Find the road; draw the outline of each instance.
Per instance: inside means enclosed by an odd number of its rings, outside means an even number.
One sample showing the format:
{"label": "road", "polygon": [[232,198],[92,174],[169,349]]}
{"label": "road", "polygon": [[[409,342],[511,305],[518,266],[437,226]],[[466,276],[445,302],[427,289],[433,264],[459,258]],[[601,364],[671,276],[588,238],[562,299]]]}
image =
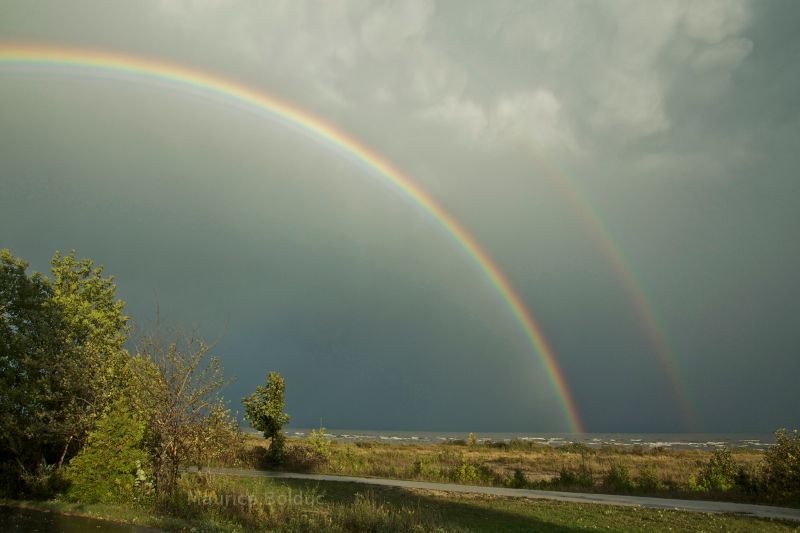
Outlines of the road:
{"label": "road", "polygon": [[[750,504],[696,500],[687,500],[636,496],[552,491],[480,486],[393,479],[297,473],[225,468],[203,468],[204,472],[220,475],[250,477],[262,477],[278,479],[295,479],[321,481],[345,482],[403,488],[524,498],[553,500],[569,502],[628,506],[710,513],[726,513],[763,518],[800,521],[800,509]],[[195,467],[189,472],[197,472]]]}

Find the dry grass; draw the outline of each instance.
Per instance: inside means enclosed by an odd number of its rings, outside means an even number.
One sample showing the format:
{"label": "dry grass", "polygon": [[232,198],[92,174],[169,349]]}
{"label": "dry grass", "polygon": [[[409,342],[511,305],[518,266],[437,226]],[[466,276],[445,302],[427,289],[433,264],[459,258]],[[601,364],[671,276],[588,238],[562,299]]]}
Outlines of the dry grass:
{"label": "dry grass", "polygon": [[[690,491],[689,478],[696,475],[711,456],[711,451],[606,447],[595,449],[574,445],[559,448],[524,442],[502,445],[480,444],[471,446],[463,444],[388,444],[375,442],[331,443],[329,458],[315,454],[306,441],[292,438],[288,442],[288,462],[282,467],[287,470],[321,473],[463,483],[498,486],[513,486],[514,474],[524,476],[525,486],[570,489],[559,485],[561,470],[590,472],[595,485],[581,488],[602,491],[602,482],[614,464],[623,465],[629,471],[634,482],[633,490],[640,493],[671,495]],[[744,449],[733,451],[736,462],[749,471],[757,471],[763,457],[763,452]],[[267,443],[262,439],[250,436],[245,442],[252,458]],[[658,480],[659,489],[645,488],[645,483],[639,481],[648,476]],[[728,499],[742,499],[740,495],[731,494]],[[258,461],[250,460],[252,466],[259,467]]]}

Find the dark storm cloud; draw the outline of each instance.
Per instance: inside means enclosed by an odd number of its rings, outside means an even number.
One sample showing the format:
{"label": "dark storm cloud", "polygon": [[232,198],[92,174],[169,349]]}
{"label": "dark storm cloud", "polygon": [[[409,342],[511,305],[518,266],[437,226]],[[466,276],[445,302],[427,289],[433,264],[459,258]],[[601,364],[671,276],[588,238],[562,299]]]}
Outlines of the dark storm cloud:
{"label": "dark storm cloud", "polygon": [[[705,429],[748,431],[797,424],[798,326],[798,145],[800,130],[798,8],[791,3],[703,2],[639,2],[413,3],[154,2],[150,4],[2,3],[0,38],[70,44],[151,55],[235,77],[290,100],[363,140],[420,182],[475,234],[534,310],[556,351],[589,430],[684,430],[673,395],[637,317],[613,271],[530,148],[548,155],[591,201],[641,283],[664,329]],[[52,250],[74,248],[104,264],[116,276],[131,315],[141,323],[151,319],[156,300],[171,322],[197,324],[210,336],[221,335],[218,349],[228,372],[238,377],[228,394],[234,404],[274,367],[287,375],[289,411],[296,425],[348,426],[474,430],[543,430],[564,427],[552,389],[505,307],[467,258],[419,209],[396,196],[359,167],[274,123],[193,97],[152,87],[86,79],[2,74],[0,78],[0,184],[0,243],[43,269]]]}

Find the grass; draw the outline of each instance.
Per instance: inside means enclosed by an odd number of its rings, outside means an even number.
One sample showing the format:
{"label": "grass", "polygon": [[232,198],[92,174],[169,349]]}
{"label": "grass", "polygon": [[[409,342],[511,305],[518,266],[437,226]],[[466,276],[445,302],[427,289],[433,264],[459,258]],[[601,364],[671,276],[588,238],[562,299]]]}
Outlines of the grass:
{"label": "grass", "polygon": [[[332,442],[324,454],[316,453],[306,440],[291,439],[288,444],[287,461],[283,469],[292,471],[497,486],[614,493],[624,492],[633,494],[691,499],[695,498],[767,503],[759,499],[758,495],[735,491],[697,492],[690,482],[712,455],[709,451],[607,447],[591,449],[583,445],[569,445],[558,448],[525,441],[513,441],[509,443],[400,445],[373,442],[347,443]],[[762,452],[745,449],[733,450],[733,457],[745,470],[753,472],[759,467],[763,457]],[[263,453],[264,440],[257,437],[249,437],[245,443],[249,465],[255,467],[264,466],[258,459]],[[627,482],[622,483],[621,476],[627,476]]]}
{"label": "grass", "polygon": [[175,530],[203,532],[232,531],[473,531],[519,531],[574,532],[601,529],[611,531],[684,531],[779,532],[798,531],[797,524],[732,516],[637,508],[461,494],[382,487],[366,488],[362,485],[350,483],[186,475],[181,479],[181,494],[165,505],[172,517],[150,513],[133,507],[66,504],[57,502],[21,503],[30,507]]}

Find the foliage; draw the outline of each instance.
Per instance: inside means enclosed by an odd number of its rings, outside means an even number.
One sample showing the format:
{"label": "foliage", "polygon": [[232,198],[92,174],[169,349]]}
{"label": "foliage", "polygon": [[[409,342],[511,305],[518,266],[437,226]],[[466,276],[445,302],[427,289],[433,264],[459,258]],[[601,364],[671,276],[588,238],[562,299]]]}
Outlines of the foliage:
{"label": "foliage", "polygon": [[244,437],[236,421],[221,399],[210,405],[198,431],[189,433],[190,461],[199,465],[221,464],[227,466],[240,466]]}
{"label": "foliage", "polygon": [[258,386],[255,392],[249,396],[242,399],[242,403],[245,409],[245,418],[253,428],[263,432],[265,438],[270,439],[269,456],[273,462],[280,463],[284,457],[285,436],[282,431],[283,426],[291,419],[284,411],[285,402],[284,398],[285,390],[285,382],[278,372],[269,372],[265,386]]}
{"label": "foliage", "polygon": [[[215,357],[208,357],[210,348],[201,338],[176,334],[174,341],[164,342],[158,334],[144,336],[138,345],[136,357],[132,361],[133,377],[137,393],[133,397],[135,407],[146,423],[145,443],[153,465],[156,492],[161,496],[172,493],[175,489],[180,465],[189,461],[220,456],[228,444],[236,439],[234,425],[221,403],[220,390],[226,384],[219,360]],[[203,453],[197,452],[200,445],[206,447]]]}
{"label": "foliage", "polygon": [[615,491],[624,492],[630,491],[633,487],[633,484],[629,468],[624,464],[616,461],[611,464],[611,468],[604,478],[603,482],[603,486],[609,488]]}
{"label": "foliage", "polygon": [[649,492],[654,492],[659,490],[663,487],[657,471],[653,466],[649,466],[641,469],[637,481],[637,485],[641,490]]}
{"label": "foliage", "polygon": [[775,498],[782,501],[800,502],[800,433],[796,430],[789,432],[785,429],[781,429],[775,432],[775,444],[766,452],[764,460],[763,479],[766,490]]}
{"label": "foliage", "polygon": [[67,493],[70,500],[91,503],[123,503],[135,500],[140,500],[149,495],[152,485],[149,481],[146,467],[148,460],[146,453],[141,447],[145,428],[143,423],[134,416],[125,402],[118,399],[98,421],[94,430],[90,432],[86,444],[70,462],[66,470],[66,479],[71,483]]}
{"label": "foliage", "polygon": [[453,471],[451,475],[454,480],[459,483],[467,483],[476,481],[478,478],[478,469],[473,464],[469,463],[466,459],[462,459],[461,463]]}
{"label": "foliage", "polygon": [[565,466],[561,469],[559,476],[556,482],[558,485],[570,487],[571,486],[583,488],[590,488],[595,486],[593,473],[591,469],[587,464],[584,456],[582,459],[581,465],[575,470],[570,469]]}
{"label": "foliage", "polygon": [[471,432],[468,435],[466,442],[467,445],[472,447],[477,445],[477,438],[475,434]]}
{"label": "foliage", "polygon": [[529,484],[524,472],[520,468],[515,468],[512,476],[510,476],[506,482],[507,486],[514,488],[526,488]]}
{"label": "foliage", "polygon": [[739,467],[729,449],[721,449],[713,452],[711,457],[697,477],[695,484],[697,489],[703,491],[713,490],[718,491],[726,491],[731,489],[735,484],[736,478],[739,471]]}
{"label": "foliage", "polygon": [[314,451],[326,459],[330,459],[331,453],[331,441],[325,437],[325,427],[321,427],[317,430],[312,430],[310,431],[307,439]]}
{"label": "foliage", "polygon": [[99,416],[114,398],[122,396],[126,378],[127,356],[122,347],[127,334],[127,318],[122,314],[124,303],[115,299],[116,287],[112,278],[103,276],[103,270],[87,259],[77,260],[74,252],[64,256],[56,252],[51,262],[52,281],[38,273],[26,274],[27,264],[6,250],[0,250],[0,461],[14,465],[19,479],[28,478],[44,464],[59,467],[78,450]]}

